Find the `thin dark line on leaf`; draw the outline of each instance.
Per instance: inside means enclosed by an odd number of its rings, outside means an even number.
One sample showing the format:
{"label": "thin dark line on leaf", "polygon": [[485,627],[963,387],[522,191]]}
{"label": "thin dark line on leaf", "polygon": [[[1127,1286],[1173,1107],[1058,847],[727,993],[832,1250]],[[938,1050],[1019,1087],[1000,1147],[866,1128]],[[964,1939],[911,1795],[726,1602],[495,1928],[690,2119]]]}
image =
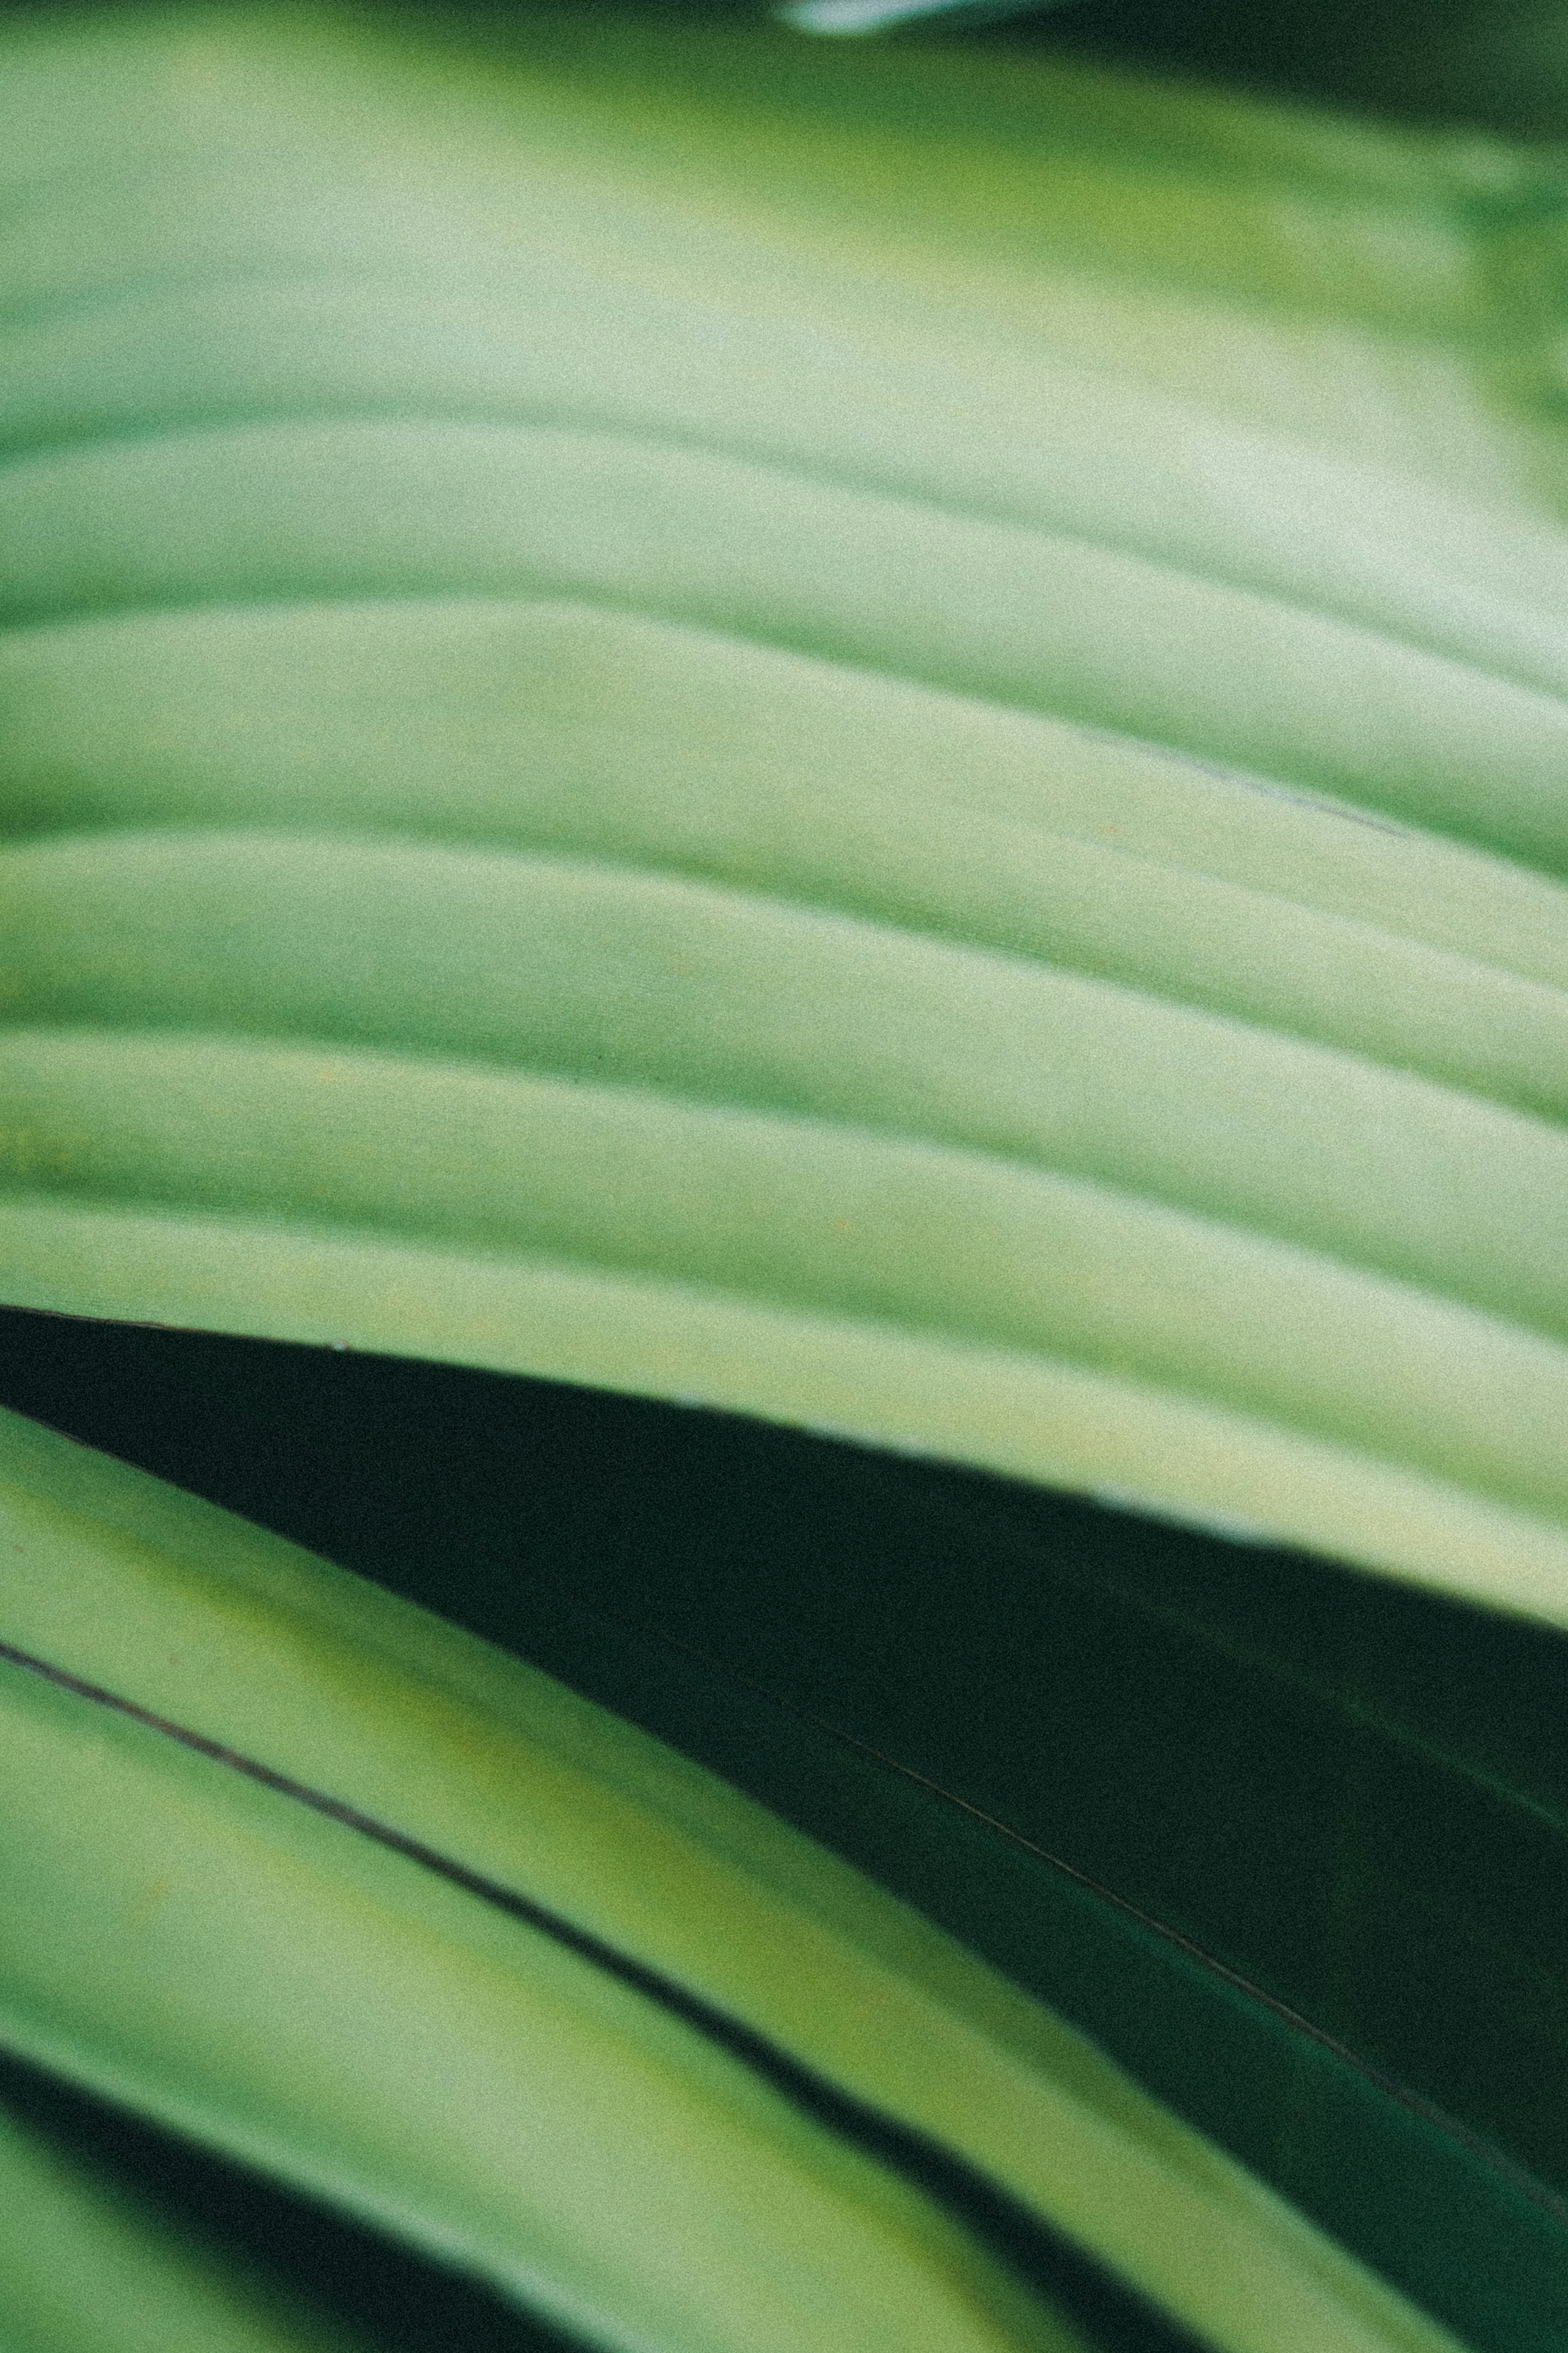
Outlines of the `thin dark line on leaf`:
{"label": "thin dark line on leaf", "polygon": [[1170,1924],[1142,1909],[1104,1883],[944,1787],[849,1735],[836,1732],[836,1736],[968,1815],[1114,1908],[1126,1918],[1172,1946],[1363,2076],[1383,2094],[1459,2142],[1567,2226],[1568,2203],[1521,2168],[1513,2165],[1503,2151],[1444,2110],[1407,2086]]}
{"label": "thin dark line on leaf", "polygon": [[942,2142],[840,2087],[766,2036],[673,1978],[547,1906],[332,1796],[24,1650],[0,1641],[0,1660],[74,1696],[140,1725],[392,1852],[552,1941],[663,2010],[746,2068],[795,2109],[925,2195],[1080,2326],[1100,2353],[1202,2353],[1205,2341],[1163,2313],[1051,2222]]}
{"label": "thin dark line on leaf", "polygon": [[1102,1902],[1268,2011],[1359,2075],[1381,2094],[1462,2147],[1564,2229],[1568,2229],[1568,2200],[1490,2140],[1406,2085],[1176,1928],[1116,1893],[1112,1888],[948,1788],[834,1723],[785,1698],[700,1650],[664,1631],[601,1617],[599,1621],[623,1634],[672,1650],[717,1675],[949,1804]]}

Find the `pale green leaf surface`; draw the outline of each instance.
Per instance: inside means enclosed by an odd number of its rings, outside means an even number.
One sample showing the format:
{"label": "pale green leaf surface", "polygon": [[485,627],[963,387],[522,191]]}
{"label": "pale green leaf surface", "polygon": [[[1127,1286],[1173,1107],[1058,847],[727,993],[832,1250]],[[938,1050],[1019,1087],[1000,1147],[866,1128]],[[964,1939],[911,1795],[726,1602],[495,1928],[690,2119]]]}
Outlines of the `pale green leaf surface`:
{"label": "pale green leaf surface", "polygon": [[[371,283],[309,273],[309,257],[290,247],[237,286],[216,251],[169,283],[106,293],[23,321],[5,332],[0,441],[12,451],[110,435],[276,415],[441,416],[530,424],[565,419],[746,455],[793,470],[1122,547],[1384,628],[1393,635],[1562,690],[1568,570],[1558,535],[1383,470],[1220,426],[1199,406],[1160,398],[1110,374],[1042,355],[1023,411],[929,334],[895,355],[873,353],[846,328],[812,334],[669,292],[626,289],[580,263],[465,264],[472,290],[454,288],[450,268],[410,290],[409,225],[374,210],[369,218],[402,238],[396,275],[386,256],[367,255]],[[184,189],[178,216],[208,238],[227,207],[277,233],[276,208],[255,187],[226,181]],[[308,222],[343,233],[346,190],[327,186],[309,199],[290,190]]]}
{"label": "pale green leaf surface", "polygon": [[[1493,399],[1479,347],[1357,317],[1355,243],[1398,270],[1434,227],[1486,282],[1489,339],[1536,333],[1486,256],[1546,211],[1553,185],[1538,160],[1475,138],[1435,139],[1187,89],[1179,95],[1103,70],[907,48],[804,72],[799,44],[753,25],[705,20],[694,32],[622,10],[527,15],[502,86],[435,53],[332,38],[294,16],[286,40],[226,13],[218,37],[189,12],[129,40],[14,41],[0,149],[11,161],[13,301],[51,307],[142,283],[238,274],[267,314],[267,278],[352,257],[394,301],[397,276],[426,279],[432,301],[478,269],[510,297],[552,272],[596,279],[613,305],[683,306],[725,337],[789,330],[808,385],[821,339],[925,383],[924,407],[954,378],[985,406],[1038,418],[1066,361],[1097,371],[1077,403],[1123,411],[1131,385],[1182,396],[1190,413],[1160,434],[1167,448],[1203,414],[1247,423],[1537,513],[1563,480],[1552,442]],[[1229,228],[1253,202],[1273,241],[1237,251]],[[1142,207],[1122,203],[1127,160],[1156,186]],[[1080,244],[1089,220],[1117,239],[1100,267]],[[1205,192],[1202,227],[1173,208],[1182,185]],[[1289,274],[1316,258],[1316,300],[1304,308]],[[133,386],[152,357],[137,337],[119,355]],[[1041,166],[1059,158],[1075,176],[1052,188]],[[343,363],[318,352],[311,373],[331,381]]]}
{"label": "pale green leaf surface", "polygon": [[[1133,1498],[1562,1620],[1563,1337],[1568,1316],[1564,839],[1568,543],[1541,494],[1552,437],[1511,394],[1540,321],[1498,253],[1549,201],[1541,161],[1455,140],[1387,137],[1042,64],[1035,74],[897,47],[845,67],[754,25],[700,35],[632,12],[613,33],[531,14],[492,67],[257,17],[16,43],[7,460],[0,470],[5,747],[5,1295],[20,1303],[381,1347],[700,1399]],[[1184,366],[1127,364],[1131,322]],[[1451,431],[1501,474],[1438,460]],[[1282,364],[1309,322],[1323,374]],[[1351,405],[1331,427],[1312,386],[1331,379]]]}
{"label": "pale green leaf surface", "polygon": [[1119,729],[1481,838],[1489,846],[1550,867],[1562,861],[1559,785],[1568,755],[1568,701],[1338,620],[1111,549],[828,484],[723,456],[583,429],[378,421],[241,426],[20,458],[0,471],[0,615],[18,623],[119,607],[271,602],[331,596],[567,595],[656,614]]}
{"label": "pale green leaf surface", "polygon": [[[287,826],[578,853],[614,863],[684,872],[1119,976],[1287,1028],[1313,1026],[1351,1049],[1424,1067],[1420,1023],[1442,1023],[1457,984],[1486,987],[1486,975],[1397,960],[1414,942],[1559,991],[1568,987],[1568,935],[1555,883],[1415,829],[1129,739],[717,635],[587,605],[461,599],[300,605],[93,619],[0,636],[7,839],[48,832]],[[1508,1058],[1547,1018],[1518,993],[1480,1013],[1488,1052],[1464,1055],[1463,1081],[1482,1093],[1512,1083]],[[1407,969],[1388,1030],[1363,1029]],[[1244,925],[1245,955],[1214,952]],[[1300,934],[1310,912],[1343,920]]]}

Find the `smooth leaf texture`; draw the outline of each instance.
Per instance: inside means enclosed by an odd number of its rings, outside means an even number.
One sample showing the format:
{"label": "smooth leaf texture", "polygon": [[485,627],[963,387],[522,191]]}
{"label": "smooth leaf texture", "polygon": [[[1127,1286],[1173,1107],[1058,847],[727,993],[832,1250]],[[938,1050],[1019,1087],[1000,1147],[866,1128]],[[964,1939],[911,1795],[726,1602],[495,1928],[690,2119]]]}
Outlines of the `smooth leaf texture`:
{"label": "smooth leaf texture", "polygon": [[[1514,383],[1537,318],[1497,252],[1545,200],[1539,160],[1187,100],[1053,66],[1025,75],[912,47],[837,59],[742,23],[697,31],[635,11],[605,29],[526,16],[496,77],[297,26],[13,38],[8,458],[0,471],[5,737],[4,1293],[15,1303],[389,1349],[716,1403],[980,1464],[1286,1541],[1561,1622],[1568,1616],[1564,912],[1568,542],[1542,494],[1559,442]],[[1403,369],[1330,430],[1307,369],[1240,415],[1217,364],[1252,319],[1281,364],[1309,332],[1346,396],[1379,336]],[[1439,460],[1456,369],[1508,494]],[[1170,380],[1169,351],[1216,355],[1204,398]],[[1124,367],[1133,303],[1151,359]]]}
{"label": "smooth leaf texture", "polygon": [[0,2337],[9,2353],[70,2353],[89,2342],[110,2353],[140,2353],[153,2344],[175,2353],[355,2353],[355,2339],[242,2276],[122,2189],[111,2190],[96,2169],[16,2115],[0,2109],[0,2272],[5,2290]]}
{"label": "smooth leaf texture", "polygon": [[1058,2317],[963,2228],[992,2204],[1036,2212],[1213,2345],[1248,2353],[1439,2347],[1452,2341],[1139,2092],[1068,2030],[854,1873],[642,1735],[455,1629],[124,1466],[6,1415],[0,1731],[8,1758],[0,2025],[11,2048],[378,2220],[606,2345],[1038,2348],[1077,2353],[1073,2260],[1046,2250],[1067,2280]]}

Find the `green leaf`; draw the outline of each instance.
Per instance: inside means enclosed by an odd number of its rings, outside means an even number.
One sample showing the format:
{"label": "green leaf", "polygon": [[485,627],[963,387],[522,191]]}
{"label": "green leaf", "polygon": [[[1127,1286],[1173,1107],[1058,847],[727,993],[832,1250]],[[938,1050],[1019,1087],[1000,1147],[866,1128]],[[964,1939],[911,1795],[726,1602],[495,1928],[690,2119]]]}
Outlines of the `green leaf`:
{"label": "green leaf", "polygon": [[497,1643],[678,1748],[856,1865],[1087,2033],[1138,2081],[1466,2339],[1491,2353],[1552,2353],[1563,2331],[1568,2147],[1555,2087],[1567,2063],[1560,1927],[1565,1787],[1559,1736],[1568,1676],[1562,1636],[1302,1558],[1203,1537],[1058,1495],[738,1419],[461,1368],[18,1314],[3,1321],[5,1400],[247,1515]]}
{"label": "green leaf", "polygon": [[1215,2345],[1249,2353],[1442,2346],[1452,2341],[1143,2095],[1067,2028],[853,1873],[647,1737],[449,1626],[159,1482],[6,1415],[0,1733],[6,1755],[5,1911],[0,1917],[0,2028],[12,2049],[386,2225],[603,2343],[634,2346],[1029,2346],[1075,2353],[1082,2260],[1058,2252],[1061,2235]]}
{"label": "green leaf", "polygon": [[[996,51],[808,45],[767,26],[633,10],[522,14],[464,51],[270,15],[5,28],[0,428],[0,1296],[10,1304],[418,1356],[721,1407],[1072,1489],[1562,1625],[1568,1620],[1565,688],[1559,162],[1467,137],[1394,133]],[[1439,2341],[1431,2326],[1083,2046],[1061,2020],[777,1821],[518,1663],[266,1539],[9,1423],[22,1566],[6,1573],[5,2036],[40,2063],[397,2232],[607,2344],[1075,2347],[1161,2327],[1125,2288],[1235,2353]],[[839,1845],[911,1893],[923,1834],[951,1876],[928,1907],[980,1943],[946,1797],[878,1843],[887,1780],[838,1760]],[[1403,2119],[1451,2211],[1471,2156],[1494,2212],[1536,2195],[1372,2081],[1336,2108],[1386,2149]],[[1130,1987],[1156,1985],[1171,2076],[1180,1970],[1085,1905],[1064,1945],[1107,1959],[1099,2014],[1125,2037]],[[679,1678],[577,1623],[552,1637],[573,1677],[663,1729]],[[1427,1820],[1520,1825],[1530,1801],[1396,1733]],[[1332,2067],[1282,2018],[1262,2072],[1326,2103]],[[976,1741],[955,1757],[1014,1831],[1036,1800]],[[1204,2049],[1242,2073],[1263,2046],[1207,1986]],[[1060,1886],[1000,1901],[999,1944],[1067,1915]],[[772,1802],[828,1768],[774,1717]],[[1369,1729],[1334,1679],[1305,1678],[1328,1739]],[[1487,2267],[1472,2326],[1506,2344]]]}
{"label": "green leaf", "polygon": [[[802,176],[820,141],[808,110],[716,156],[723,105],[699,85],[680,186],[710,185],[707,228],[626,111],[627,68],[713,55],[764,111],[769,34],[738,29],[710,46],[635,17],[600,45],[545,19],[531,72],[493,95],[424,61],[478,147],[417,124],[415,60],[234,32],[191,79],[177,36],[20,43],[21,449],[0,472],[8,681],[4,1289],[13,1302],[395,1349],[736,1406],[1242,1526],[1557,1620],[1564,1575],[1564,910],[1563,855],[1564,542],[1540,522],[1203,418],[1185,427],[1135,384],[1061,401],[1050,448],[1006,414],[1024,347],[964,207],[1015,187],[1001,87],[930,176],[956,311],[937,379],[842,314],[849,286]],[[1194,130],[1145,94],[1047,69],[1036,96],[1078,174],[1064,235],[1098,240],[1081,301],[1115,317],[1115,267],[1166,268],[1168,218],[1129,193],[1149,157],[1235,227],[1229,280],[1289,304],[1363,301],[1351,256],[1378,254],[1379,305],[1435,342],[1485,327],[1399,275],[1444,240],[1474,293],[1473,154],[1284,139],[1276,186],[1235,111]],[[799,290],[780,308],[782,187],[841,313],[796,386]],[[1320,296],[1251,236],[1288,184],[1337,226]],[[931,98],[921,52],[893,52],[845,87],[865,119]],[[25,194],[25,164],[97,123],[76,213]],[[692,264],[630,294],[623,275],[663,223]],[[255,155],[280,135],[300,159],[282,209],[259,202]],[[151,85],[135,115],[83,60],[119,61]],[[980,392],[971,315],[1014,353]],[[874,173],[847,234],[887,233]],[[454,342],[450,304],[466,281],[489,289]],[[534,292],[498,292],[522,251]]]}
{"label": "green leaf", "polygon": [[0,2106],[0,2273],[5,2284],[4,2343],[11,2353],[58,2353],[90,2344],[108,2353],[138,2353],[153,2343],[174,2353],[353,2353],[353,2338],[253,2280],[246,2279],[120,2185],[113,2186],[63,2142]]}

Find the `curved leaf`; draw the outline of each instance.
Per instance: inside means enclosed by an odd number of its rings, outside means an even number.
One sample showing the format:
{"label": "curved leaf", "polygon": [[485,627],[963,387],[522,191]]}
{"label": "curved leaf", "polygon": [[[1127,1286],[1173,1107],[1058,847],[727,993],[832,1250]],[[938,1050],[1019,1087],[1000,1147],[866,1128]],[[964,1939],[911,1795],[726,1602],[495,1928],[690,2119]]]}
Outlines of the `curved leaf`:
{"label": "curved leaf", "polygon": [[[1117,2306],[1114,2288],[1082,2285],[1053,2228],[1218,2348],[1438,2348],[1450,2340],[1137,2091],[1062,2025],[852,1873],[645,1736],[454,1629],[154,1481],[6,1415],[1,1734],[8,1757],[0,2020],[11,2047],[394,2227],[611,2345],[1080,2347],[1073,2306]],[[1129,2307],[1130,2341],[1160,2344]]]}
{"label": "curved leaf", "polygon": [[[865,184],[829,237],[821,67],[768,95],[782,35],[739,26],[710,39],[632,15],[608,40],[547,18],[498,95],[395,49],[237,29],[193,78],[177,35],[18,44],[14,452],[0,471],[7,786],[4,1295],[16,1303],[404,1350],[732,1406],[1105,1492],[1560,1620],[1565,1552],[1559,1425],[1567,1271],[1563,846],[1568,543],[1542,519],[1324,453],[1127,381],[1097,396],[1081,350],[1041,377],[1018,322],[1016,239],[1047,206],[1101,375],[1121,353],[1117,277],[1163,277],[1191,332],[1216,297],[1371,320],[1479,355],[1510,332],[1476,228],[1477,155],[1443,142],[1373,142],[1260,121],[1047,67],[1032,91],[894,48],[831,84],[865,138]],[[887,179],[907,108],[931,132],[920,270],[950,289],[910,352],[889,348],[901,281]],[[1032,103],[1060,141],[1031,194],[1010,151]],[[1486,200],[1500,223],[1541,194],[1493,159]],[[650,132],[638,108],[688,60],[697,79]],[[261,200],[263,157],[291,157],[285,200]],[[430,132],[411,105],[422,72],[449,111]]]}

